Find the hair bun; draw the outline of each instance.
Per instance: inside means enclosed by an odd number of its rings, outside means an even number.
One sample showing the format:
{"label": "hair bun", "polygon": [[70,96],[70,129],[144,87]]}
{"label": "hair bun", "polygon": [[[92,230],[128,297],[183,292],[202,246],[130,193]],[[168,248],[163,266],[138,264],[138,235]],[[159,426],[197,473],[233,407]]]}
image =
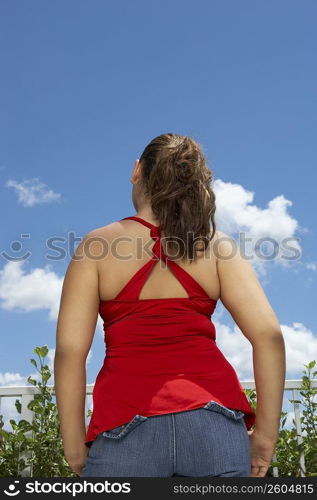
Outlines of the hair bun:
{"label": "hair bun", "polygon": [[193,181],[195,177],[196,169],[195,165],[190,161],[184,160],[186,161],[182,160],[180,162],[175,164],[175,179],[179,182],[183,184],[189,184]]}

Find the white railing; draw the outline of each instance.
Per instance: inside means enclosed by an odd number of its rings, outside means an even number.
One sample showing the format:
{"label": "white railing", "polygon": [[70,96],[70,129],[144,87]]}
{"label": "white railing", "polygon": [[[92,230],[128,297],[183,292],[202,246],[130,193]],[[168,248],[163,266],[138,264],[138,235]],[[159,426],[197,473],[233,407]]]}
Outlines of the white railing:
{"label": "white railing", "polygon": [[[33,412],[27,408],[28,404],[39,391],[36,386],[14,386],[10,387],[0,387],[0,415],[1,413],[1,402],[3,397],[20,397],[21,407],[21,418],[31,423],[33,419]],[[301,423],[300,403],[293,403],[296,429],[297,433],[297,443],[300,445],[303,441]],[[284,388],[285,391],[292,391],[292,397],[288,399],[299,400],[299,391],[301,387],[301,380],[286,380]],[[302,451],[300,458],[301,476],[304,477],[306,472],[304,454]],[[244,389],[255,389],[255,381],[240,381]],[[28,477],[32,476],[31,466],[21,470],[21,475]],[[94,384],[86,384],[86,396],[92,395]],[[278,478],[278,468],[273,466],[273,476]],[[311,381],[311,387],[316,388],[317,386],[317,381]],[[51,389],[53,396],[55,393],[52,386],[48,385],[47,387]],[[87,401],[86,399],[85,415],[87,415]],[[26,454],[21,454],[21,457],[27,458]],[[275,461],[276,457],[274,453],[273,460]]]}

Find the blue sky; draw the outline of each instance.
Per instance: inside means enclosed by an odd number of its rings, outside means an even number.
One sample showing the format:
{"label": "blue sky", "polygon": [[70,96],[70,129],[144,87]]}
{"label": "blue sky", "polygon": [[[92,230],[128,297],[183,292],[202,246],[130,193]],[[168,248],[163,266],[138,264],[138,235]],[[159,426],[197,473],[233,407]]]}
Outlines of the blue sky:
{"label": "blue sky", "polygon": [[[69,255],[59,261],[47,259],[46,239],[52,236],[65,238],[70,231],[80,238],[93,229],[134,213],[129,179],[134,163],[150,140],[161,133],[173,132],[191,136],[202,144],[215,178],[215,189],[218,197],[217,216],[218,228],[234,235],[243,227],[250,236],[299,237],[300,259],[287,265],[280,260],[266,264],[254,262],[259,278],[283,327],[288,349],[288,378],[300,378],[303,363],[315,358],[317,345],[316,294],[317,261],[316,252],[316,107],[317,70],[315,62],[317,5],[315,1],[271,0],[265,1],[231,0],[167,1],[153,2],[58,0],[52,2],[40,0],[6,2],[0,1],[1,84],[0,151],[1,254],[0,269],[0,322],[1,328],[0,385],[26,385],[26,378],[33,371],[29,361],[35,346],[47,344],[53,353],[60,286],[69,261]],[[250,350],[227,312],[219,307],[215,315],[220,345],[243,379],[250,379]],[[99,323],[87,368],[87,381],[93,383],[103,361],[104,347]],[[30,257],[19,264],[7,261],[6,254],[16,258],[31,252]],[[13,251],[12,242],[20,242],[21,249]]]}

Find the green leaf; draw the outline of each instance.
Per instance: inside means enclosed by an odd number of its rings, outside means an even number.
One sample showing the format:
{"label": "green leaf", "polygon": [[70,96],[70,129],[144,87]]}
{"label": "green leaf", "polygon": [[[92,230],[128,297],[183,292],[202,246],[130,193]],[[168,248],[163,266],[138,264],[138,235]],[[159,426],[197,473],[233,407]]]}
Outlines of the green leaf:
{"label": "green leaf", "polygon": [[31,358],[30,360],[33,365],[37,368],[37,363],[35,359]]}
{"label": "green leaf", "polygon": [[49,346],[45,345],[41,347],[36,347],[34,350],[35,353],[41,358],[45,358],[45,357],[48,353],[48,347]]}
{"label": "green leaf", "polygon": [[19,399],[16,399],[15,402],[15,406],[19,414],[21,414],[22,408],[22,407],[21,403]]}
{"label": "green leaf", "polygon": [[28,382],[34,386],[36,385],[36,380],[31,378],[31,376],[29,376],[27,380]]}

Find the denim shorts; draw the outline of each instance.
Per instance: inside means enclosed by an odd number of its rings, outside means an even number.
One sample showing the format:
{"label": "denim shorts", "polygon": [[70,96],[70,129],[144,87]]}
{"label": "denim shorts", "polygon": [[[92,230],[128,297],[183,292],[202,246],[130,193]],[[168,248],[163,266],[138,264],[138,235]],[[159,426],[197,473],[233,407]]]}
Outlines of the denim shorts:
{"label": "denim shorts", "polygon": [[204,406],[197,409],[147,417],[139,414],[135,415],[129,422],[109,430],[99,433],[89,449],[84,466],[81,477],[171,477],[175,476],[190,477],[250,477],[251,471],[249,437],[244,419],[244,412],[230,409],[212,400]]}

